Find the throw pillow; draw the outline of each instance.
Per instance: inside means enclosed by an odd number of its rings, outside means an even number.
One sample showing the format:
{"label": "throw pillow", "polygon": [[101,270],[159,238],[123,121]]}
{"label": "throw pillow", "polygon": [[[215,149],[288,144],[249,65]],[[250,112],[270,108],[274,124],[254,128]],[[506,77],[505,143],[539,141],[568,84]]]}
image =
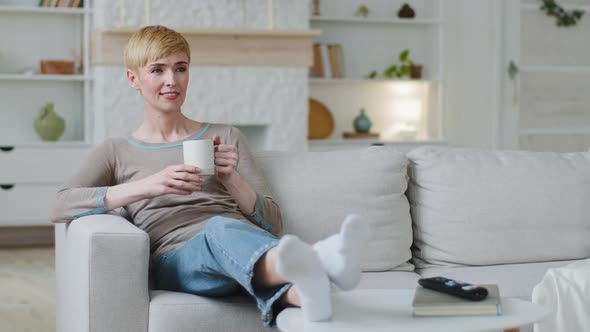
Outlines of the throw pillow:
{"label": "throw pillow", "polygon": [[407,188],[407,158],[402,154],[389,147],[371,147],[363,150],[346,151],[258,154],[256,160],[271,188],[274,198],[281,207],[283,222],[283,233],[296,235],[310,244],[338,232],[341,223],[347,214],[354,213],[361,215],[371,227],[371,239],[366,249],[363,269],[367,271],[400,270],[413,270],[413,266],[407,263],[411,257],[412,232],[408,201],[404,193]]}

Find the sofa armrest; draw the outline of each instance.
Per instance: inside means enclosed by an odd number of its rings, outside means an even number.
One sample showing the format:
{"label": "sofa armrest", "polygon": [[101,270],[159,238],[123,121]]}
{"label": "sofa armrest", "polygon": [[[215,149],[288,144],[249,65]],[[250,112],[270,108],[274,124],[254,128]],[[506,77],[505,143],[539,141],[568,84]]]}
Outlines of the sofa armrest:
{"label": "sofa armrest", "polygon": [[111,332],[124,331],[147,331],[148,327],[149,298],[148,279],[149,253],[149,238],[147,234],[122,217],[109,214],[103,214],[83,217],[66,224],[55,224],[56,266],[56,330],[62,332],[107,331]]}

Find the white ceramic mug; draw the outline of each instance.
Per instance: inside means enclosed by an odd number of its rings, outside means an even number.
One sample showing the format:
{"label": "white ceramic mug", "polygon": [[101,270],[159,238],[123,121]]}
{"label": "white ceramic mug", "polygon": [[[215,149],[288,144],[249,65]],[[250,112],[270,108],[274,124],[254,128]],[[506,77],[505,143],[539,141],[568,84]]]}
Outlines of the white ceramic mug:
{"label": "white ceramic mug", "polygon": [[203,139],[201,140],[189,140],[183,142],[183,146],[184,164],[195,166],[201,168],[201,175],[212,175],[215,173],[214,156],[214,145],[212,139]]}

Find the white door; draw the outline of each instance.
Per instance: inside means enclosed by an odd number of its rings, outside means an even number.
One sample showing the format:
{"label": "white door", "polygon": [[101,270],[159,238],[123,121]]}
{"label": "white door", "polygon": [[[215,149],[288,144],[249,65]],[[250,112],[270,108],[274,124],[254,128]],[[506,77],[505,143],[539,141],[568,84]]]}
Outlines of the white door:
{"label": "white door", "polygon": [[586,13],[576,25],[569,27],[557,27],[555,17],[547,16],[540,8],[543,1],[531,0],[514,1],[507,0],[503,1],[504,19],[503,30],[504,42],[504,56],[503,63],[505,67],[503,90],[503,107],[500,115],[499,144],[501,148],[559,152],[572,151],[587,151],[590,146],[590,45],[588,41],[590,36],[590,1],[556,1],[569,12],[574,9],[583,9]]}

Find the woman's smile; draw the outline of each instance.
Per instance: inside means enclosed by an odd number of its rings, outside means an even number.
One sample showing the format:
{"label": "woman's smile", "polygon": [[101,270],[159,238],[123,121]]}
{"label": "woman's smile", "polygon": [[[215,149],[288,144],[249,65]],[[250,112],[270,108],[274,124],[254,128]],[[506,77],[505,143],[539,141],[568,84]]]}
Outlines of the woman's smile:
{"label": "woman's smile", "polygon": [[159,94],[165,98],[165,99],[169,100],[173,100],[177,99],[180,95],[180,93],[178,92],[163,92]]}

